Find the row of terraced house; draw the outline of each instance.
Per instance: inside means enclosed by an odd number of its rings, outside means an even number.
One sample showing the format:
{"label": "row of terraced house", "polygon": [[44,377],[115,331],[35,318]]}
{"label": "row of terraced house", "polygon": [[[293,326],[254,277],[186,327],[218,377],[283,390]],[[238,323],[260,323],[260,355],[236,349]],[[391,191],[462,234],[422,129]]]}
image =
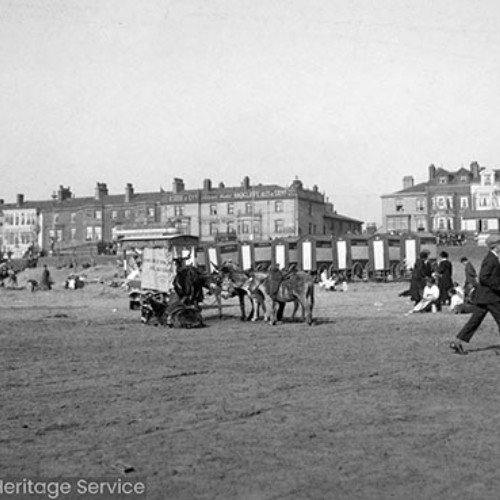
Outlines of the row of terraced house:
{"label": "row of terraced house", "polygon": [[415,185],[413,176],[404,177],[402,190],[382,196],[382,216],[384,231],[400,233],[419,231],[432,232],[438,234],[461,234],[469,239],[480,237],[500,229],[500,170],[480,166],[477,162],[472,162],[468,169],[463,167],[455,171],[432,165],[428,166],[428,180]]}
{"label": "row of terraced house", "polygon": [[323,193],[315,186],[311,189],[305,188],[300,180],[296,179],[287,187],[276,185],[251,184],[249,177],[245,177],[240,186],[227,187],[221,182],[216,188],[209,179],[205,179],[200,189],[186,189],[183,179],[174,178],[171,192],[161,189],[156,192],[135,192],[133,184],[127,184],[123,194],[110,194],[106,183],[98,182],[93,197],[76,197],[69,187],[60,186],[50,200],[34,201],[26,200],[23,194],[18,194],[15,203],[6,203],[0,199],[0,250],[15,257],[23,256],[31,248],[49,253],[67,252],[82,246],[94,244],[102,248],[114,244],[121,236],[142,231],[145,235],[161,234],[173,226],[183,233],[198,236],[201,241],[212,241],[217,239],[260,240],[307,235],[338,235],[361,232],[363,221],[338,214]]}

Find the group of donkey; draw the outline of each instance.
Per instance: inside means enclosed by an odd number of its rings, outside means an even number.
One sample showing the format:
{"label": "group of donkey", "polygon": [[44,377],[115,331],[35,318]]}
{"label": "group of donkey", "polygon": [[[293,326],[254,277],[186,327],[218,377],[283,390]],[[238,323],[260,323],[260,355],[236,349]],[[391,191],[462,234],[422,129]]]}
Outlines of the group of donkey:
{"label": "group of donkey", "polygon": [[[267,271],[253,271],[245,272],[230,265],[224,265],[220,268],[214,267],[214,271],[209,274],[200,273],[201,285],[210,291],[215,297],[219,311],[219,316],[222,316],[222,299],[227,299],[233,297],[239,297],[241,320],[258,320],[260,309],[264,315],[264,320],[274,325],[283,319],[283,314],[286,303],[293,303],[293,309],[292,318],[294,318],[300,305],[302,312],[302,319],[312,326],[313,321],[312,314],[314,304],[314,279],[310,274],[300,271],[283,272],[279,270],[271,269]],[[246,314],[245,299],[249,300],[251,307],[250,313]]]}
{"label": "group of donkey", "polygon": [[[274,325],[283,319],[285,304],[291,302],[294,306],[292,316],[294,318],[300,305],[302,309],[302,319],[310,325],[313,323],[312,312],[314,304],[314,278],[307,273],[298,271],[284,272],[277,270],[243,272],[232,265],[214,266],[212,272],[204,272],[193,266],[179,265],[174,282],[175,299],[162,297],[150,293],[143,298],[142,317],[143,322],[148,323],[152,317],[158,318],[161,323],[171,326],[177,322],[183,322],[182,326],[191,327],[200,326],[202,322],[201,314],[197,315],[199,305],[204,299],[204,292],[215,298],[220,318],[222,317],[222,300],[238,296],[240,308],[241,319],[256,321],[262,309],[265,320]],[[246,312],[246,301],[250,302],[250,311]]]}

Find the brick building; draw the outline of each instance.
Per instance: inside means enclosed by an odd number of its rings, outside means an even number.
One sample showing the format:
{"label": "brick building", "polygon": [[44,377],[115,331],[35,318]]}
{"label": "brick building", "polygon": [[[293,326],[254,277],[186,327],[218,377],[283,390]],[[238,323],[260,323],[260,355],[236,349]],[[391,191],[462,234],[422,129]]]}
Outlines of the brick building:
{"label": "brick building", "polygon": [[339,235],[349,232],[362,232],[362,221],[338,214],[317,187],[307,190],[299,179],[294,180],[288,188],[277,185],[251,184],[249,178],[245,177],[240,186],[228,187],[221,183],[215,188],[209,179],[204,180],[201,189],[186,189],[183,180],[179,178],[174,179],[171,191],[136,193],[132,185],[127,183],[123,194],[110,195],[106,184],[98,181],[93,197],[75,197],[70,188],[62,186],[54,193],[51,200],[25,202],[23,195],[18,195],[17,204],[3,204],[1,212],[4,222],[0,228],[1,248],[5,251],[9,250],[20,257],[32,243],[46,251],[66,251],[84,245],[108,244],[130,231],[162,232],[169,227],[177,227],[184,233],[199,237],[202,242],[228,237],[235,237],[240,240],[258,240],[291,236],[334,234]]}
{"label": "brick building", "polygon": [[382,213],[383,225],[386,230],[398,232],[427,231],[444,234],[472,233],[490,230],[498,225],[494,221],[500,217],[500,177],[497,172],[480,166],[477,162],[472,162],[469,169],[448,170],[430,165],[428,169],[428,181],[414,185],[413,177],[404,177],[404,190],[382,196]]}

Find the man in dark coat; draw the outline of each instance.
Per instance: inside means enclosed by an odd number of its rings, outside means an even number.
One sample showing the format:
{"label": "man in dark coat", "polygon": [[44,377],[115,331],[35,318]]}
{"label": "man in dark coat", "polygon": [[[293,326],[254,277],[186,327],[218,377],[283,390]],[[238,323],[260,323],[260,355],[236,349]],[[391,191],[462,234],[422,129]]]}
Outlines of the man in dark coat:
{"label": "man in dark coat", "polygon": [[448,259],[448,254],[445,250],[440,253],[440,261],[437,268],[438,282],[440,293],[440,304],[449,304],[450,298],[448,293],[451,288],[453,288],[452,271],[453,273],[452,263]]}
{"label": "man in dark coat", "polygon": [[426,278],[432,276],[432,271],[429,259],[429,250],[421,250],[418,260],[416,259],[412,273],[410,287],[410,297],[413,302],[418,303],[422,298],[422,292],[426,283]]}
{"label": "man in dark coat", "polygon": [[500,263],[499,259],[500,253],[500,234],[489,235],[486,241],[489,251],[482,262],[479,275],[479,283],[477,287],[474,302],[474,311],[467,322],[457,335],[457,341],[450,342],[450,348],[459,354],[466,354],[462,342],[468,343],[481,324],[488,312],[491,313],[500,330]]}
{"label": "man in dark coat", "polygon": [[50,277],[50,273],[46,264],[44,264],[43,269],[41,281],[41,286],[43,290],[51,290],[52,288],[52,281]]}
{"label": "man in dark coat", "polygon": [[465,302],[472,302],[474,294],[478,284],[477,274],[476,270],[472,264],[465,255],[459,260],[465,267],[464,271],[465,273],[464,292],[465,298]]}

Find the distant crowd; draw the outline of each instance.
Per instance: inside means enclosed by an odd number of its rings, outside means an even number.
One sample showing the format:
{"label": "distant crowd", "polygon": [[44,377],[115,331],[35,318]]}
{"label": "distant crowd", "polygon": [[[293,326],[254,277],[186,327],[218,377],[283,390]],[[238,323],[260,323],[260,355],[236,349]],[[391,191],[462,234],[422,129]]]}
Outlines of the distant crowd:
{"label": "distant crowd", "polygon": [[436,241],[438,246],[461,246],[465,245],[467,240],[465,234],[461,232],[457,233],[458,232],[448,232],[446,233],[436,233]]}

